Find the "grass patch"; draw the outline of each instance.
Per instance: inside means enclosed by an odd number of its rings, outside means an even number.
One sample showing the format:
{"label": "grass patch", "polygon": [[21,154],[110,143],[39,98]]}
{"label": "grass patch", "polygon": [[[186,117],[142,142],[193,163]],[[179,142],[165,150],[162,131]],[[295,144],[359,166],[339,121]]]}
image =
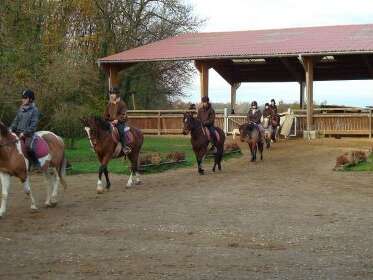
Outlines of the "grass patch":
{"label": "grass patch", "polygon": [[[192,166],[195,164],[195,156],[192,150],[189,137],[171,136],[151,136],[145,135],[144,144],[141,152],[146,154],[151,153],[160,153],[161,155],[165,155],[171,152],[184,152],[186,157],[186,161],[178,164],[169,164],[156,166],[146,167],[143,172],[148,173],[154,173],[176,168]],[[72,169],[68,170],[68,174],[98,173],[99,163],[95,153],[91,148],[87,138],[77,140],[74,149],[67,149],[66,153],[68,160],[72,165]],[[108,167],[110,172],[120,174],[129,174],[129,161],[124,161],[121,159],[115,159],[110,162]],[[230,154],[224,157],[225,160],[233,157],[237,157],[241,154]]]}
{"label": "grass patch", "polygon": [[350,166],[346,166],[344,169],[344,171],[373,171],[373,155],[370,155],[367,160],[366,162],[362,162],[356,165]]}

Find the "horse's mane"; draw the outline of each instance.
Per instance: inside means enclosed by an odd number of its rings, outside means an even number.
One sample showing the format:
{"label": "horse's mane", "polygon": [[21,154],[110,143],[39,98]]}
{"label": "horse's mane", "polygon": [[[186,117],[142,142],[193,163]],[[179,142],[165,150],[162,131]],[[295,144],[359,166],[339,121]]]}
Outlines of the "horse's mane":
{"label": "horse's mane", "polygon": [[111,127],[110,123],[102,118],[101,116],[94,116],[92,117],[94,121],[97,126],[98,127],[106,131],[110,131]]}
{"label": "horse's mane", "polygon": [[1,122],[3,121],[0,121],[0,135],[3,137],[5,137],[9,135],[9,131],[7,127]]}

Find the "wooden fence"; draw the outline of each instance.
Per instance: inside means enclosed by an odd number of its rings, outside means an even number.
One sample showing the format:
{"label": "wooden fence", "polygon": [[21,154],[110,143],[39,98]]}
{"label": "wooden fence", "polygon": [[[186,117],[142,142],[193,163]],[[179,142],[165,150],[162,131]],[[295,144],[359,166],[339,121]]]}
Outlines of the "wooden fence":
{"label": "wooden fence", "polygon": [[[314,128],[321,133],[328,135],[342,135],[346,136],[361,135],[368,135],[371,139],[372,131],[372,109],[348,108],[329,108],[327,109],[315,109],[314,118]],[[129,123],[134,126],[140,128],[146,134],[155,134],[159,135],[166,134],[181,134],[183,126],[183,114],[187,111],[179,110],[132,110],[128,112],[129,116]],[[216,125],[227,132],[228,134],[246,121],[246,116],[242,115],[224,115],[223,111],[218,111],[216,115]],[[296,119],[296,127],[294,128],[296,135],[301,136],[306,128],[306,110],[297,110],[293,112]]]}

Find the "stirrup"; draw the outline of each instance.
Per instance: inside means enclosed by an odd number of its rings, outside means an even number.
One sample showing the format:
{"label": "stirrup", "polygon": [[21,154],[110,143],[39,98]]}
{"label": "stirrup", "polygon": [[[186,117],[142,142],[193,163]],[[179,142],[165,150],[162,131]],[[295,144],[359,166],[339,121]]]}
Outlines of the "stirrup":
{"label": "stirrup", "polygon": [[131,149],[130,147],[126,145],[127,146],[122,147],[122,150],[125,155],[129,154],[132,150]]}

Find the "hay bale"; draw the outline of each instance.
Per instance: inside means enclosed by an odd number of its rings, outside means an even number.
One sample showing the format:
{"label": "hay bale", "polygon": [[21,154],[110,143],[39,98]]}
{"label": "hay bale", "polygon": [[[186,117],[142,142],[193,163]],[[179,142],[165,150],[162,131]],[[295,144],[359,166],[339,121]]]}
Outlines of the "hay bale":
{"label": "hay bale", "polygon": [[173,161],[177,162],[185,160],[186,157],[184,152],[172,152],[166,155],[166,160],[169,161]]}

